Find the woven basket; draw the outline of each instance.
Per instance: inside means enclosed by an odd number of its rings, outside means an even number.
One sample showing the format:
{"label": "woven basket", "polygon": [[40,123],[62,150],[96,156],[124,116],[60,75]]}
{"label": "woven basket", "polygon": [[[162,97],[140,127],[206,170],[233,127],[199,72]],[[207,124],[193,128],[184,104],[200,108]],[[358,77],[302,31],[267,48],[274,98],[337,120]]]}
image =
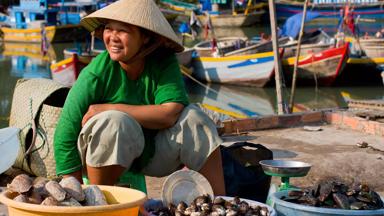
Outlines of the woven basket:
{"label": "woven basket", "polygon": [[32,79],[28,80],[22,79],[17,82],[13,97],[10,119],[10,126],[12,126],[20,128],[20,140],[21,148],[14,166],[22,169],[37,176],[50,177],[55,177],[56,173],[55,169],[56,165],[54,158],[53,143],[53,138],[56,126],[67,94],[69,90],[68,88],[48,79]]}

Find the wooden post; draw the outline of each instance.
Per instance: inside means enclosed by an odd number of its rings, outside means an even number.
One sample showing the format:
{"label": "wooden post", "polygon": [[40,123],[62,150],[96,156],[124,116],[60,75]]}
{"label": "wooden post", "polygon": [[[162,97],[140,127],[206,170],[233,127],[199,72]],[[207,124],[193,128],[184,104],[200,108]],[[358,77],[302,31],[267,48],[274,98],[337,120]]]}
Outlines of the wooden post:
{"label": "wooden post", "polygon": [[277,32],[276,13],[274,0],[268,0],[269,2],[269,8],[271,27],[272,41],[274,54],[275,70],[275,78],[276,88],[277,100],[278,114],[284,114],[284,103],[282,93],[282,68],[280,58],[280,54],[278,44]]}
{"label": "wooden post", "polygon": [[292,113],[293,109],[295,93],[296,86],[297,72],[298,63],[300,55],[301,49],[301,42],[304,30],[305,25],[305,21],[307,10],[308,0],[305,0],[304,5],[303,15],[301,23],[301,28],[299,33],[298,44],[297,42],[296,56],[293,73],[292,83],[291,87],[291,91],[289,103],[289,112]]}
{"label": "wooden post", "polygon": [[93,32],[95,31],[91,32],[91,44],[90,53],[94,53],[93,52],[95,48],[95,32]]}

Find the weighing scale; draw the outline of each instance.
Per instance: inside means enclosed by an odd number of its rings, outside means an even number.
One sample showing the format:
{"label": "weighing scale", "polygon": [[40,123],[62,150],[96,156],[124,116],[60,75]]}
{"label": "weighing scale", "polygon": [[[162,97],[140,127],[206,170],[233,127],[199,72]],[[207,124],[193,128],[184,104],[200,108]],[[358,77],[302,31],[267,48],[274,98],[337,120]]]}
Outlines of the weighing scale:
{"label": "weighing scale", "polygon": [[276,191],[280,191],[298,189],[297,187],[290,185],[289,180],[291,177],[301,177],[306,176],[309,171],[311,167],[311,164],[306,163],[298,161],[278,160],[263,160],[259,162],[262,167],[265,174],[272,176],[281,177],[281,185],[277,188],[275,184],[271,184],[269,191],[267,200],[267,204],[273,207],[273,204],[270,198],[272,194],[276,192]]}

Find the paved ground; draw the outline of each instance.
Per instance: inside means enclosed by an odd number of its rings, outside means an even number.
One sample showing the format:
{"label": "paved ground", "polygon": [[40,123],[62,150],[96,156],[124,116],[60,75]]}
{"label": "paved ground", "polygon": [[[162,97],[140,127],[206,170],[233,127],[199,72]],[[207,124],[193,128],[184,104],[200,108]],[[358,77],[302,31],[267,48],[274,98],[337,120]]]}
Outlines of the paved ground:
{"label": "paved ground", "polygon": [[[310,186],[320,180],[330,178],[343,180],[347,182],[360,181],[364,181],[370,185],[384,197],[384,185],[381,183],[384,178],[384,172],[382,172],[384,165],[384,137],[380,136],[369,135],[347,129],[338,128],[337,126],[327,125],[321,125],[321,131],[308,131],[301,128],[278,129],[253,132],[239,136],[232,136],[224,137],[225,144],[227,145],[235,141],[245,140],[256,143],[260,143],[273,150],[275,159],[297,160],[310,163],[313,165],[309,173],[306,177],[290,179],[293,185],[300,186]],[[148,196],[151,198],[160,198],[162,184],[165,178],[153,178],[147,177],[147,182]],[[366,148],[359,148],[357,144],[365,141],[369,146]],[[4,207],[0,205],[0,215],[5,212]],[[273,178],[273,183],[279,183],[279,178]]]}

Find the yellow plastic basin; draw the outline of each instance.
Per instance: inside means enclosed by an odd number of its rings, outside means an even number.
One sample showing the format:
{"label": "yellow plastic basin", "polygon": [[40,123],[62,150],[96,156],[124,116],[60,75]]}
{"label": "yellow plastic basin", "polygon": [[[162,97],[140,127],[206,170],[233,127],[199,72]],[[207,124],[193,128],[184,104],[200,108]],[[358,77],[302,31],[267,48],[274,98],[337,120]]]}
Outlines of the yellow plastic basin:
{"label": "yellow plastic basin", "polygon": [[95,216],[138,216],[139,206],[144,203],[147,198],[145,193],[134,189],[112,186],[108,186],[98,185],[103,192],[107,200],[110,205],[98,206],[69,207],[63,206],[46,206],[17,202],[12,200],[12,194],[6,191],[0,194],[0,201],[8,207],[9,216],[55,216],[62,215],[81,216],[86,216],[90,215]]}

